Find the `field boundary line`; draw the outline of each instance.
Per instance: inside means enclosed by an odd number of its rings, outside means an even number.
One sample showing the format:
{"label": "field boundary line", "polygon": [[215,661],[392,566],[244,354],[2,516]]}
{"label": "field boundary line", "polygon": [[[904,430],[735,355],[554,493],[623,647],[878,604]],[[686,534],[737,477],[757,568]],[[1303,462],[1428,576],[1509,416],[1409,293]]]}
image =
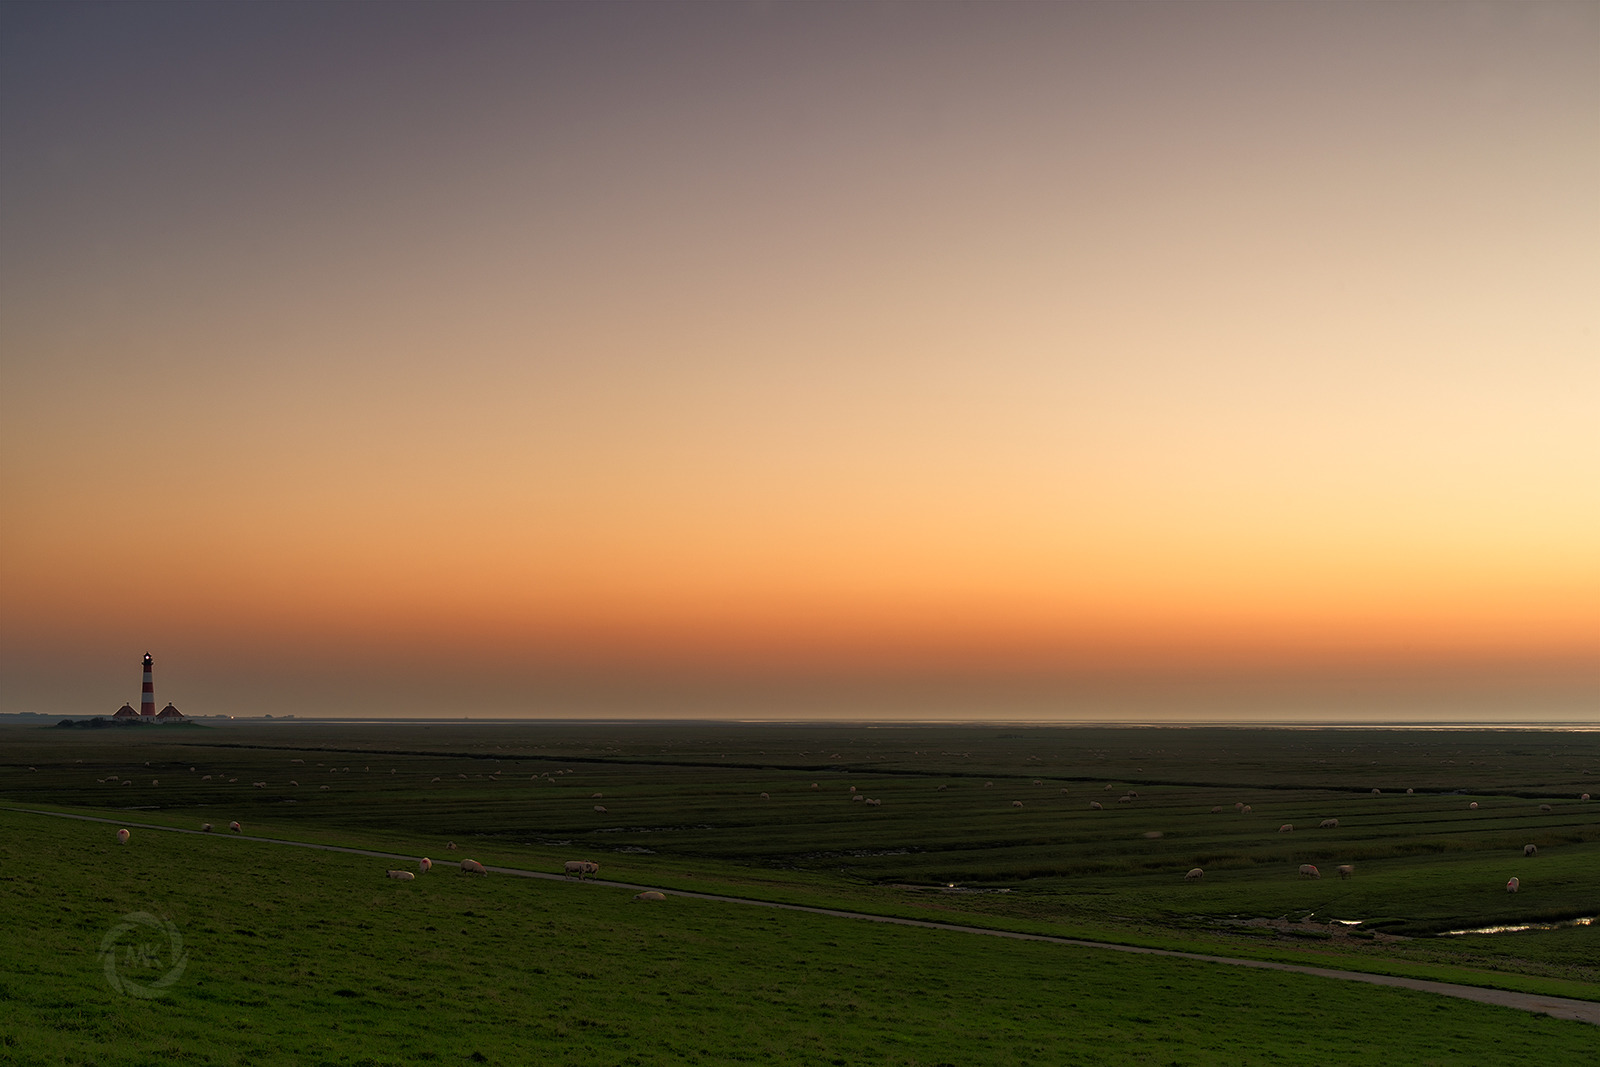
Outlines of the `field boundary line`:
{"label": "field boundary line", "polygon": [[[1421,991],[1552,1016],[1600,1026],[1600,1002],[1595,1002],[1415,978],[1216,955],[980,927],[686,890],[658,890],[666,895],[748,906],[759,906],[836,918],[853,919],[941,931],[1039,942],[1287,972]],[[415,862],[419,856],[338,845],[325,844],[243,834],[224,834],[87,815],[6,806],[3,810],[18,814],[38,815],[137,828],[314,849],[377,858]],[[644,891],[658,887],[593,878],[577,880],[568,875],[486,865],[486,871],[517,877]]]}

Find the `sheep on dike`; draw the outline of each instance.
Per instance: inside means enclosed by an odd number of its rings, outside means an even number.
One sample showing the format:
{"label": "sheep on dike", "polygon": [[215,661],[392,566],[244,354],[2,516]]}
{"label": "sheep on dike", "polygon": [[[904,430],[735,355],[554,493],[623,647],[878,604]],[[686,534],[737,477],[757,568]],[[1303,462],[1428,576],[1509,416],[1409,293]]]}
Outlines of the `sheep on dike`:
{"label": "sheep on dike", "polygon": [[1185,876],[1185,882],[1197,882],[1202,880],[1204,874],[1203,869],[1197,867],[1188,871]]}
{"label": "sheep on dike", "polygon": [[1320,879],[1320,872],[1316,866],[1311,864],[1303,864],[1299,869],[1299,874],[1304,877]]}

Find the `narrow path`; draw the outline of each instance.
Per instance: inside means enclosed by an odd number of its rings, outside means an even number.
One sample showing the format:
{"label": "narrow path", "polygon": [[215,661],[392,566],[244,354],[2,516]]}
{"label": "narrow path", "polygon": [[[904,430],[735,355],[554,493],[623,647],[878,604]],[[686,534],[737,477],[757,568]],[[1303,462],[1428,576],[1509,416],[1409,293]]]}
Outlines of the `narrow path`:
{"label": "narrow path", "polygon": [[[1600,1002],[1594,1002],[1428,980],[1277,962],[1230,957],[969,926],[683,890],[661,890],[668,895],[726,903],[773,908],[838,918],[853,919],[951,932],[1066,945],[1128,953],[1154,955],[1269,970],[1294,972],[1320,977],[1417,990],[1600,1025]],[[417,856],[341,846],[239,834],[222,834],[233,839],[306,848],[415,863]],[[186,834],[203,834],[203,831],[90,816],[7,807],[6,811]],[[516,877],[571,882],[571,876],[486,865],[487,871]],[[589,878],[589,884],[639,891],[657,887]]]}

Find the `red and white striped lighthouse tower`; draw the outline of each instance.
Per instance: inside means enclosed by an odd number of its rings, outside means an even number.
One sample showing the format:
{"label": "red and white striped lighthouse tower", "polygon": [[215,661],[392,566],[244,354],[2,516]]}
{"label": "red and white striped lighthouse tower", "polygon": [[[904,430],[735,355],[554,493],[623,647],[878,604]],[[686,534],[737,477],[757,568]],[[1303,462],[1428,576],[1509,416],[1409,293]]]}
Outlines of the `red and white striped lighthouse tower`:
{"label": "red and white striped lighthouse tower", "polygon": [[143,683],[140,716],[154,718],[156,713],[153,690],[152,670],[153,658],[147,651],[143,658]]}

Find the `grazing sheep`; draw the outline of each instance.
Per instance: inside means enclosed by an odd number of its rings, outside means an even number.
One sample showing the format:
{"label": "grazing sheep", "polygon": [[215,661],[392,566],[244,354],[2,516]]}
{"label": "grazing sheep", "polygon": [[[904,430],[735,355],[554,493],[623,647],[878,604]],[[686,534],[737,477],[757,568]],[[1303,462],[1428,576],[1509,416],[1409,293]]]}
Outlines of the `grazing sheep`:
{"label": "grazing sheep", "polygon": [[1132,799],[1131,794],[1126,794],[1118,798],[1118,803],[1131,803]]}
{"label": "grazing sheep", "polygon": [[461,861],[460,868],[463,873],[487,874],[485,867],[477,861],[472,859],[466,859]]}
{"label": "grazing sheep", "polygon": [[1212,807],[1211,812],[1213,814],[1222,812],[1225,809],[1220,805]]}
{"label": "grazing sheep", "polygon": [[1292,832],[1294,828],[1292,824],[1284,824],[1279,827],[1278,832],[1282,833],[1285,832]]}
{"label": "grazing sheep", "polygon": [[1551,805],[1547,804],[1542,804],[1538,806],[1541,813],[1548,813],[1553,810]]}
{"label": "grazing sheep", "polygon": [[988,788],[993,786],[993,781],[985,781],[985,787]]}
{"label": "grazing sheep", "polygon": [[298,787],[298,781],[291,780],[289,784],[292,787]]}
{"label": "grazing sheep", "polygon": [[596,792],[591,795],[591,799],[600,799],[604,796],[601,792]]}
{"label": "grazing sheep", "polygon": [[594,805],[593,810],[597,813],[607,813],[607,808],[602,805]]}
{"label": "grazing sheep", "polygon": [[1097,801],[1092,801],[1088,804],[1091,810],[1104,810],[1102,804]]}
{"label": "grazing sheep", "polygon": [[430,784],[440,782],[442,778],[435,776],[437,777],[432,778]]}
{"label": "grazing sheep", "polygon": [[126,844],[129,840],[131,835],[129,830],[125,828],[121,828],[116,833],[116,837],[119,843]]}
{"label": "grazing sheep", "polygon": [[1406,788],[1406,795],[1414,795],[1414,790],[1411,788]]}
{"label": "grazing sheep", "polygon": [[1340,879],[1350,879],[1353,875],[1353,865],[1339,865],[1336,870]]}
{"label": "grazing sheep", "polygon": [[1477,802],[1469,802],[1469,810],[1478,810],[1479,806]]}
{"label": "grazing sheep", "polygon": [[853,786],[849,786],[849,792],[853,794],[857,792],[857,787]]}
{"label": "grazing sheep", "polygon": [[583,861],[585,873],[589,875],[596,875],[600,869],[600,865],[596,862],[592,861]]}
{"label": "grazing sheep", "polygon": [[882,802],[881,799],[875,798],[867,798],[864,803],[868,806],[881,807]]}
{"label": "grazing sheep", "polygon": [[1580,801],[1586,801],[1590,800],[1590,793],[1584,793],[1579,796]]}
{"label": "grazing sheep", "polygon": [[1061,789],[1061,794],[1065,795],[1069,793],[1069,789],[1065,787]]}
{"label": "grazing sheep", "polygon": [[406,881],[414,880],[415,876],[413,872],[402,870],[387,870],[387,877],[391,879]]}
{"label": "grazing sheep", "polygon": [[419,860],[418,866],[423,873],[426,873],[430,871],[433,864],[431,860],[427,857],[424,857]]}
{"label": "grazing sheep", "polygon": [[1519,891],[1520,883],[1518,877],[1512,877],[1506,884],[1506,891],[1510,893],[1515,893]]}
{"label": "grazing sheep", "polygon": [[1317,867],[1311,864],[1304,864],[1298,869],[1301,876],[1320,879],[1320,873]]}
{"label": "grazing sheep", "polygon": [[765,792],[760,793],[760,798],[764,800],[770,799],[769,794]]}
{"label": "grazing sheep", "polygon": [[1036,786],[1042,786],[1043,784],[1042,780],[1034,780],[1032,784]]}
{"label": "grazing sheep", "polygon": [[207,822],[202,824],[201,828],[201,832],[207,833],[212,832],[213,827],[211,823]]}
{"label": "grazing sheep", "polygon": [[453,842],[447,842],[447,850],[457,850],[458,846]]}
{"label": "grazing sheep", "polygon": [[853,794],[850,798],[851,802],[861,802],[865,800],[864,794]]}
{"label": "grazing sheep", "polygon": [[1339,824],[1339,820],[1336,818],[1324,819],[1319,825],[1319,828],[1327,829],[1338,828]]}
{"label": "grazing sheep", "polygon": [[212,776],[208,774],[203,776],[201,780],[204,781],[211,781]]}
{"label": "grazing sheep", "polygon": [[232,821],[229,825],[230,832],[238,833],[242,832],[241,824],[237,821]]}
{"label": "grazing sheep", "polygon": [[1023,801],[1018,800],[1014,800],[1011,805],[1016,808],[1020,808],[1024,807]]}
{"label": "grazing sheep", "polygon": [[1523,851],[1523,856],[1528,857],[1536,855],[1538,850],[1536,844],[1525,844]]}
{"label": "grazing sheep", "polygon": [[1185,876],[1185,882],[1197,882],[1203,879],[1203,869],[1197,867],[1188,871]]}
{"label": "grazing sheep", "polygon": [[564,872],[569,875],[575,875],[579,876],[581,880],[587,872],[587,865],[586,861],[576,860],[569,860],[564,863]]}
{"label": "grazing sheep", "polygon": [[1381,794],[1381,790],[1378,788],[1373,788],[1371,791],[1371,795],[1376,796]]}
{"label": "grazing sheep", "polygon": [[818,783],[814,782],[810,784],[810,788],[814,790],[819,788]]}
{"label": "grazing sheep", "polygon": [[1244,805],[1241,810],[1241,814],[1248,815],[1252,814],[1253,810],[1250,805]]}
{"label": "grazing sheep", "polygon": [[319,791],[330,791],[330,786],[326,785],[319,786]]}
{"label": "grazing sheep", "polygon": [[1242,812],[1245,806],[1243,802],[1236,802],[1234,807],[1237,812]]}
{"label": "grazing sheep", "polygon": [[664,894],[658,891],[649,890],[639,893],[632,899],[644,901],[665,900]]}

